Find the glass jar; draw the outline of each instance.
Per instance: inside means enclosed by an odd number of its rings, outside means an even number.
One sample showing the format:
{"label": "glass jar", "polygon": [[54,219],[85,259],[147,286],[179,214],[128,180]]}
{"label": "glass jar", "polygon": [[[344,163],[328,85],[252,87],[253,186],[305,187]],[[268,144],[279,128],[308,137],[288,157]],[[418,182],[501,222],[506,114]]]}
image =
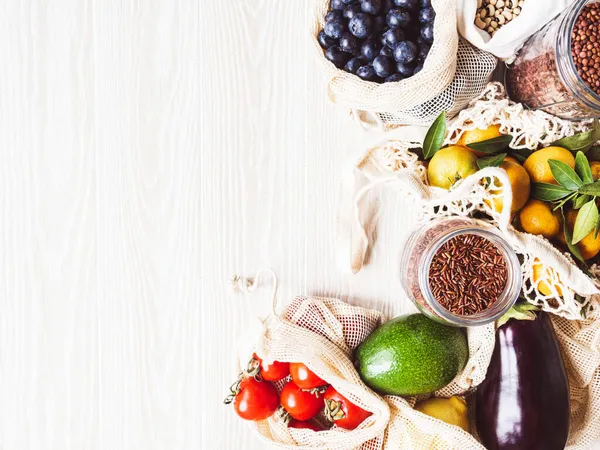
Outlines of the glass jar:
{"label": "glass jar", "polygon": [[590,88],[577,72],[571,50],[573,28],[581,11],[588,3],[595,3],[589,0],[577,0],[569,7],[530,38],[523,46],[514,62],[507,68],[505,82],[509,96],[513,100],[524,104],[532,109],[539,109],[562,118],[575,120],[600,117],[600,96]]}
{"label": "glass jar", "polygon": [[[436,321],[455,326],[479,326],[493,322],[506,313],[515,303],[520,293],[522,285],[522,276],[520,264],[518,257],[512,248],[501,236],[496,228],[486,222],[474,219],[458,217],[452,217],[433,220],[412,233],[407,242],[401,256],[401,281],[406,293],[421,312]],[[458,236],[470,234],[482,237],[492,242],[506,262],[507,278],[506,285],[497,299],[481,312],[469,315],[457,315],[450,312],[440,304],[432,293],[429,280],[429,269],[435,254],[445,243]]]}

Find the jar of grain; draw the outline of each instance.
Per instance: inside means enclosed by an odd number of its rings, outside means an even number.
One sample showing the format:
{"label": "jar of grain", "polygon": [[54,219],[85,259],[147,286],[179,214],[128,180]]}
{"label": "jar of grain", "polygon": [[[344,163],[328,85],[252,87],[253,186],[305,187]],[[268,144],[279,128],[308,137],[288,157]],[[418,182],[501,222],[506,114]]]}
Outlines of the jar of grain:
{"label": "jar of grain", "polygon": [[539,109],[559,117],[572,120],[600,117],[600,5],[596,1],[584,0],[575,0],[572,5],[546,25],[528,40],[506,72],[506,85],[510,98],[533,109]]}
{"label": "jar of grain", "polygon": [[422,313],[433,319],[446,324],[457,326],[478,326],[493,322],[507,312],[517,300],[522,286],[522,276],[519,259],[513,249],[502,237],[496,228],[484,221],[461,217],[450,217],[431,221],[411,234],[402,253],[401,260],[401,281],[407,295]]}

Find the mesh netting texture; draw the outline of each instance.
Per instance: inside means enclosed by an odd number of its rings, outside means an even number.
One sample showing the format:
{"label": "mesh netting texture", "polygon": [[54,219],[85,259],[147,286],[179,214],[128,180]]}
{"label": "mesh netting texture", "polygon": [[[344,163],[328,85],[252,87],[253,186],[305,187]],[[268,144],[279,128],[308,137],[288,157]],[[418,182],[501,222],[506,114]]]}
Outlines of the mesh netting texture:
{"label": "mesh netting texture", "polygon": [[422,70],[417,74],[398,82],[380,84],[362,80],[357,76],[336,68],[333,64],[325,59],[316,37],[324,25],[324,18],[330,6],[330,0],[316,0],[315,14],[311,30],[316,51],[324,66],[327,77],[329,98],[334,102],[350,109],[354,114],[355,118],[366,127],[378,127],[384,129],[389,129],[399,125],[427,125],[444,110],[451,117],[456,114],[484,89],[496,66],[497,60],[493,55],[478,49],[458,37],[455,18],[456,0],[432,0],[432,6],[436,12],[434,27],[435,39]]}
{"label": "mesh netting texture", "polygon": [[[375,185],[380,181],[394,186],[400,194],[415,202],[421,224],[439,217],[454,216],[469,216],[477,212],[484,212],[521,257],[524,282],[523,294],[529,302],[539,306],[550,313],[564,357],[569,378],[571,399],[571,426],[567,449],[599,448],[600,444],[600,293],[598,278],[600,267],[591,266],[592,277],[580,270],[569,253],[563,253],[544,238],[517,231],[510,225],[510,210],[496,212],[495,204],[512,204],[512,191],[509,179],[503,169],[488,167],[459,182],[450,191],[428,186],[425,166],[410,149],[421,145],[409,142],[392,141],[369,150],[356,167]],[[499,123],[501,132],[513,135],[513,146],[533,149],[585,129],[587,124],[564,121],[540,112],[529,111],[507,100],[500,85],[492,82],[480,96],[449,125],[447,143],[455,143],[464,131]],[[495,337],[493,327],[469,328],[470,366],[449,386],[436,394],[444,396],[454,394],[461,389],[476,386],[484,379],[493,349]],[[494,198],[501,198],[503,202],[495,202]],[[545,293],[539,292],[543,283]]]}

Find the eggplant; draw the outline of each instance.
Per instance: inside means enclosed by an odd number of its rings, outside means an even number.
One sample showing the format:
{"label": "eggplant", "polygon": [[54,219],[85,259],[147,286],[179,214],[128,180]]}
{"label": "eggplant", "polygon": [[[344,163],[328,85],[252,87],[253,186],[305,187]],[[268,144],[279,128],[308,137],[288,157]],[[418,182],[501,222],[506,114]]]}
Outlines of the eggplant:
{"label": "eggplant", "polygon": [[481,441],[488,450],[563,450],[567,442],[570,420],[569,384],[564,364],[553,327],[547,314],[543,312],[537,312],[534,320],[510,320],[498,329],[494,351],[485,379],[477,389],[475,404],[476,427]]}

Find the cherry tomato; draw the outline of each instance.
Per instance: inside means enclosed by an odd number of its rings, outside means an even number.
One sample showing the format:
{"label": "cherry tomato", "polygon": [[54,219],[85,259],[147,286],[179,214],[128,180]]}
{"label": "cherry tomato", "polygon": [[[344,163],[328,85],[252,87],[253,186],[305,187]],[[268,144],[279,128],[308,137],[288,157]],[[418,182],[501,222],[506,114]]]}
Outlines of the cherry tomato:
{"label": "cherry tomato", "polygon": [[237,414],[242,418],[247,420],[258,421],[266,419],[277,411],[279,404],[279,398],[276,390],[273,384],[267,381],[258,382],[253,377],[243,379],[239,387],[239,391],[236,395],[234,401],[234,407]]}
{"label": "cherry tomato", "polygon": [[259,362],[260,366],[260,373],[263,379],[267,381],[276,381],[287,377],[290,373],[290,364],[282,362],[275,361],[269,365],[264,364],[261,358],[259,358],[255,353],[252,357]]}
{"label": "cherry tomato", "polygon": [[319,431],[323,431],[325,428],[317,422],[315,420],[301,421],[295,419],[291,419],[287,427],[299,429],[309,429],[317,432]]}
{"label": "cherry tomato", "polygon": [[331,385],[325,393],[324,397],[325,401],[325,415],[339,427],[349,430],[353,430],[367,418],[373,414],[354,404],[334,389]]}
{"label": "cherry tomato", "polygon": [[282,406],[292,418],[301,421],[305,421],[312,418],[324,408],[324,404],[323,397],[319,398],[316,394],[309,391],[303,390],[296,385],[293,381],[289,381],[284,387],[280,395],[280,401]]}
{"label": "cherry tomato", "polygon": [[315,374],[305,365],[301,363],[290,363],[290,374],[292,379],[301,389],[305,389],[309,390],[312,389],[327,385],[327,383]]}

